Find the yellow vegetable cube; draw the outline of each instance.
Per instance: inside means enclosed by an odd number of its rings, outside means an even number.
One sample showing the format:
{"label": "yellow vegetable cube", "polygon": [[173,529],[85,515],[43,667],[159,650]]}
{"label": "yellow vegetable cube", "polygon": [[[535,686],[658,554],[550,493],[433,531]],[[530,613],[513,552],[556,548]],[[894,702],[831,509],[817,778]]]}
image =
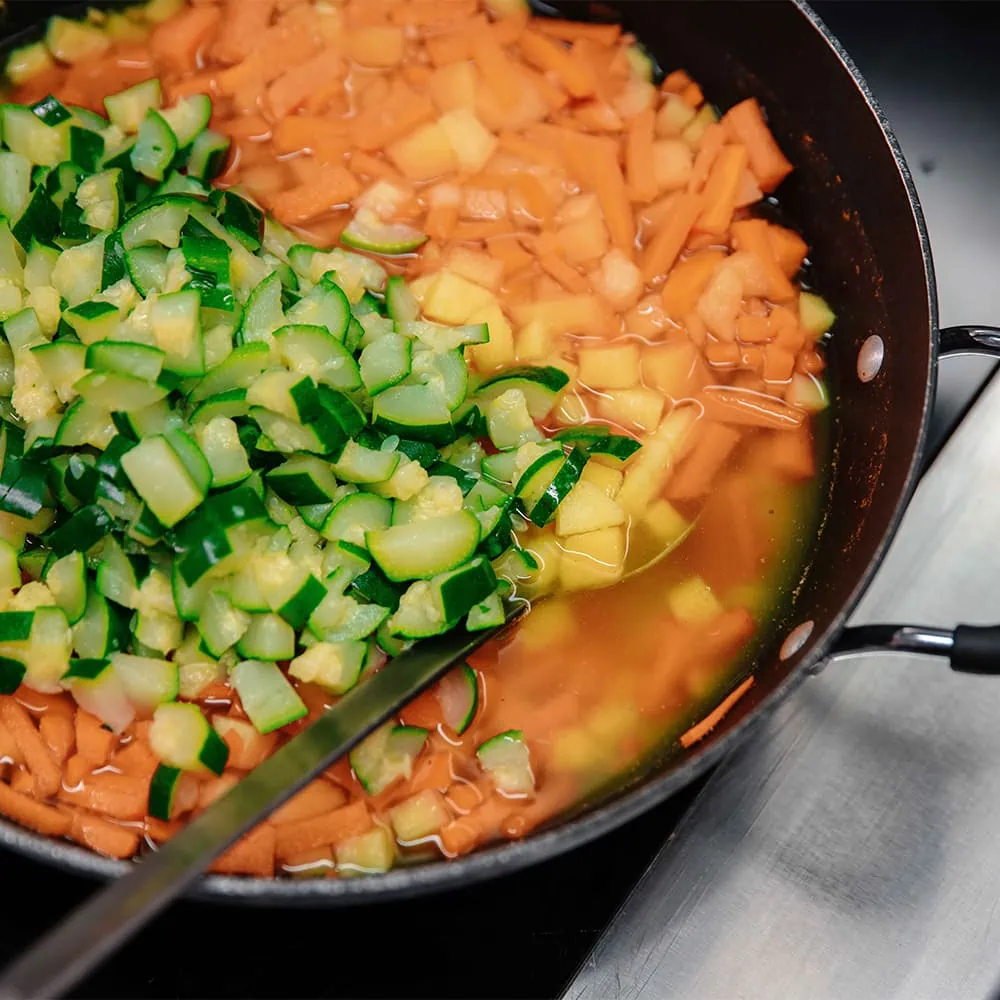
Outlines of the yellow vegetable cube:
{"label": "yellow vegetable cube", "polygon": [[585,467],[581,476],[580,482],[587,482],[596,486],[604,492],[607,497],[614,499],[617,495],[622,485],[624,477],[623,473],[617,469],[600,464],[595,461],[589,461]]}
{"label": "yellow vegetable cube", "polygon": [[495,303],[495,298],[488,290],[448,270],[442,270],[425,292],[422,307],[425,317],[430,320],[453,325],[461,325],[467,323],[472,314]]}
{"label": "yellow vegetable cube", "polygon": [[457,166],[457,160],[447,132],[439,123],[435,122],[422,126],[406,136],[386,146],[386,153],[397,168],[409,179],[417,181],[425,181],[454,171]]}
{"label": "yellow vegetable cube", "polygon": [[514,360],[514,340],[512,328],[496,301],[472,313],[467,319],[470,324],[486,323],[489,330],[489,342],[468,347],[466,352],[472,359],[478,371],[486,373],[512,364]]}
{"label": "yellow vegetable cube", "polygon": [[693,396],[706,384],[708,377],[706,367],[696,346],[689,341],[678,341],[645,348],[642,353],[641,364],[641,375],[643,383],[676,400]]}
{"label": "yellow vegetable cube", "polygon": [[466,247],[458,246],[453,249],[449,255],[447,265],[450,271],[491,290],[495,290],[500,286],[503,276],[503,262],[483,252],[472,250]]}
{"label": "yellow vegetable cube", "polygon": [[585,423],[591,418],[586,404],[580,396],[575,392],[564,391],[558,402],[554,412],[554,419],[560,424],[568,426]]}
{"label": "yellow vegetable cube", "polygon": [[404,800],[389,810],[389,819],[401,844],[421,840],[434,834],[450,821],[451,814],[440,792],[435,789],[426,789]]}
{"label": "yellow vegetable cube", "polygon": [[566,599],[552,598],[539,604],[521,624],[518,629],[516,642],[529,651],[537,651],[563,642],[572,636],[577,628],[577,622],[570,603]]}
{"label": "yellow vegetable cube", "polygon": [[442,66],[433,72],[428,84],[431,99],[442,113],[461,108],[474,109],[476,101],[476,74],[474,64],[469,61],[461,61]]}
{"label": "yellow vegetable cube", "polygon": [[544,321],[535,318],[519,330],[516,342],[516,361],[527,361],[538,360],[545,357],[551,349],[552,333]]}
{"label": "yellow vegetable cube", "polygon": [[445,113],[438,121],[447,136],[459,165],[460,169],[470,174],[478,173],[493,155],[498,143],[497,137],[487,130],[471,110],[466,107],[459,107]]}
{"label": "yellow vegetable cube", "polygon": [[516,584],[518,594],[530,598],[551,592],[559,578],[559,572],[564,552],[553,535],[546,534],[537,536],[524,544],[524,549],[535,559],[539,567],[526,582],[520,582]]}
{"label": "yellow vegetable cube", "polygon": [[802,329],[813,337],[817,339],[829,330],[835,320],[835,315],[823,298],[812,293],[802,292],[799,297],[799,316]]}
{"label": "yellow vegetable cube", "polygon": [[665,93],[663,97],[663,102],[657,115],[655,129],[657,137],[670,138],[680,136],[682,132],[694,118],[696,113],[680,96],[672,93]]}
{"label": "yellow vegetable cube", "polygon": [[623,509],[598,486],[590,482],[579,481],[558,506],[556,517],[556,533],[560,536],[569,536],[625,524],[626,515]]}
{"label": "yellow vegetable cube", "polygon": [[690,624],[704,624],[716,619],[723,610],[723,606],[706,582],[699,576],[693,576],[672,588],[667,596],[667,602],[671,612],[678,620]]}
{"label": "yellow vegetable cube", "polygon": [[639,383],[640,350],[638,344],[628,343],[612,346],[582,348],[578,353],[580,380],[586,385],[596,389],[627,389]]}
{"label": "yellow vegetable cube", "polygon": [[641,386],[609,391],[597,399],[597,409],[600,416],[624,427],[648,432],[657,426],[660,421],[665,402],[664,397],[654,390]]}
{"label": "yellow vegetable cube", "polygon": [[628,468],[624,482],[615,500],[629,513],[637,515],[645,511],[662,490],[669,478],[675,457],[680,451],[699,414],[697,408],[688,406],[676,409],[667,416],[653,434],[648,437]]}
{"label": "yellow vegetable cube", "polygon": [[562,540],[562,558],[560,563],[559,578],[561,585],[568,590],[607,586],[617,581],[623,575],[626,550],[626,538],[624,526],[606,528],[568,537]]}
{"label": "yellow vegetable cube", "polygon": [[686,537],[692,525],[674,506],[664,499],[658,499],[652,503],[646,511],[642,519],[644,524],[668,550],[674,547]]}

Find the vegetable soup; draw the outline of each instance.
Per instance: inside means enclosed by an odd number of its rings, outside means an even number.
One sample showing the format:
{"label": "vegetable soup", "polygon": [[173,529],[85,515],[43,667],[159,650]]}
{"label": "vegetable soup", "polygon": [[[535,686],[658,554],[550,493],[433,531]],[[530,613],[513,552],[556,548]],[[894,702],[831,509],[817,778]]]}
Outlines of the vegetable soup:
{"label": "vegetable soup", "polygon": [[509,601],[531,601],[532,612],[381,728],[224,855],[213,870],[247,875],[348,876],[523,836],[658,756],[700,741],[753,682],[753,656],[767,647],[817,532],[826,394],[822,343],[835,318],[823,299],[800,284],[807,244],[761,209],[791,170],[754,99],[719,112],[682,69],[665,75],[621,27],[533,17],[522,0],[157,0],[79,22],[53,17],[42,40],[11,53],[0,157],[0,418],[0,814],[119,859],[156,847],[349,690],[424,636],[502,625]]}

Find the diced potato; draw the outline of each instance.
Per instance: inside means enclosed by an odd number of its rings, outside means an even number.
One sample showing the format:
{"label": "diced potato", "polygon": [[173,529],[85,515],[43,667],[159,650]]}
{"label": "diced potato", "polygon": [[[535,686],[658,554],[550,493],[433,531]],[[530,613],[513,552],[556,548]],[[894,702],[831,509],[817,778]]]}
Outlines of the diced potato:
{"label": "diced potato", "polygon": [[676,401],[694,396],[709,382],[710,376],[707,368],[697,347],[689,341],[683,340],[648,347],[643,350],[641,361],[641,379],[644,384],[657,390]]}
{"label": "diced potato", "polygon": [[15,86],[19,86],[35,76],[46,72],[54,67],[54,63],[48,50],[42,42],[37,42],[14,50],[8,58],[6,65],[6,73],[11,83]]}
{"label": "diced potato", "polygon": [[623,483],[624,475],[621,471],[599,463],[595,461],[589,461],[585,467],[579,481],[593,484],[603,491],[606,496],[612,499],[616,497]]}
{"label": "diced potato", "polygon": [[552,344],[552,332],[542,320],[534,319],[525,325],[518,333],[516,343],[516,360],[521,361],[531,361],[543,358],[550,352]]}
{"label": "diced potato", "polygon": [[684,128],[681,133],[683,140],[696,149],[708,125],[718,122],[718,116],[712,106],[706,103],[699,110],[694,117]]}
{"label": "diced potato", "polygon": [[678,94],[666,93],[661,107],[657,114],[655,127],[656,135],[660,137],[669,138],[680,136],[683,131],[695,117],[696,113]]}
{"label": "diced potato", "polygon": [[667,549],[673,548],[684,538],[693,526],[671,503],[663,499],[658,499],[653,502],[645,512],[642,519],[643,523]]}
{"label": "diced potato", "polygon": [[472,109],[476,102],[476,76],[473,64],[468,61],[460,61],[443,66],[434,71],[428,85],[431,98],[442,113],[461,108]]}
{"label": "diced potato", "polygon": [[428,293],[438,279],[438,274],[426,274],[409,282],[409,288],[411,293],[414,297],[418,304],[422,309]]}
{"label": "diced potato", "polygon": [[422,309],[427,319],[451,325],[461,325],[467,323],[471,314],[495,304],[495,298],[488,290],[446,269],[438,273],[436,279],[428,288],[423,298]]}
{"label": "diced potato", "polygon": [[656,391],[642,386],[632,388],[608,391],[597,399],[597,411],[600,416],[626,428],[649,432],[659,424],[665,402],[663,395]]}
{"label": "diced potato", "polygon": [[817,339],[829,330],[835,320],[835,315],[823,298],[812,293],[806,292],[801,292],[799,298],[799,316],[802,329],[811,336]]}
{"label": "diced potato", "polygon": [[517,582],[517,591],[521,595],[529,598],[551,592],[559,578],[559,570],[563,556],[563,552],[555,537],[549,534],[536,536],[524,544],[524,549],[539,563],[539,569],[525,582]]}
{"label": "diced potato", "polygon": [[569,536],[625,524],[626,515],[623,509],[598,486],[586,481],[580,481],[563,500],[557,508],[556,521],[556,533],[560,536]]}
{"label": "diced potato", "polygon": [[515,308],[515,318],[520,325],[525,326],[535,319],[542,321],[551,331],[553,335],[568,333],[606,337],[615,329],[617,321],[599,297],[593,295],[579,294],[521,304]]}
{"label": "diced potato", "polygon": [[565,391],[560,397],[554,412],[554,419],[561,425],[569,426],[588,422],[590,415],[586,404],[578,393]]}
{"label": "diced potato", "polygon": [[386,153],[397,168],[411,180],[425,181],[454,171],[458,164],[448,134],[439,123],[435,122],[420,127],[413,132],[386,147]]}
{"label": "diced potato", "polygon": [[539,604],[528,617],[524,619],[518,629],[516,642],[525,649],[532,652],[556,645],[572,637],[577,628],[577,622],[572,610],[572,606],[568,600],[554,597]]}
{"label": "diced potato", "polygon": [[335,856],[339,874],[384,872],[391,868],[395,859],[395,845],[389,832],[383,826],[377,826],[366,833],[348,838],[337,843],[334,847]]}
{"label": "diced potato", "polygon": [[624,389],[636,385],[639,381],[640,349],[635,342],[604,347],[582,348],[578,353],[580,380],[586,385],[596,389]]}
{"label": "diced potato", "polygon": [[640,269],[619,249],[615,248],[603,257],[600,267],[592,274],[591,279],[594,287],[616,310],[623,311],[629,309],[637,303],[643,289],[643,282]]}
{"label": "diced potato", "polygon": [[399,841],[403,843],[411,843],[431,836],[452,819],[451,814],[441,793],[435,789],[426,789],[404,800],[389,810],[389,819]]}
{"label": "diced potato", "polygon": [[626,538],[624,526],[606,528],[562,539],[562,557],[559,568],[559,579],[562,586],[569,590],[606,586],[622,578],[626,548]]}
{"label": "diced potato", "polygon": [[498,143],[497,137],[485,128],[473,112],[467,108],[459,107],[445,113],[439,120],[439,124],[448,137],[460,168],[468,174],[478,173],[483,168],[495,151]]}
{"label": "diced potato", "polygon": [[623,484],[615,500],[629,514],[638,515],[646,509],[659,494],[668,481],[676,455],[680,452],[688,435],[695,425],[699,415],[698,410],[691,405],[674,410],[664,419],[655,432],[648,437],[628,468]]}
{"label": "diced potato", "polygon": [[494,291],[500,286],[503,276],[503,263],[481,251],[476,251],[458,245],[451,252],[447,261],[448,269],[454,273],[486,288]]}
{"label": "diced potato", "polygon": [[564,225],[556,234],[558,249],[569,265],[585,264],[599,259],[608,251],[610,241],[609,234],[601,216],[596,214]]}
{"label": "diced potato", "polygon": [[681,139],[662,139],[653,144],[653,170],[658,189],[662,193],[673,191],[685,187],[690,179],[693,165],[693,154],[690,146]]}
{"label": "diced potato", "polygon": [[706,582],[699,576],[694,576],[676,585],[668,592],[667,602],[671,612],[678,620],[688,624],[705,624],[715,619],[723,612],[723,607]]}
{"label": "diced potato", "polygon": [[81,21],[72,20],[56,16],[49,21],[46,39],[49,51],[60,62],[72,64],[103,55],[111,45],[111,40],[102,29],[94,25]]}
{"label": "diced potato", "polygon": [[549,763],[554,772],[567,772],[575,774],[588,774],[597,770],[608,757],[605,745],[585,728],[578,726],[560,731],[553,735]]}
{"label": "diced potato", "polygon": [[467,322],[471,324],[487,323],[490,340],[485,344],[469,346],[466,355],[471,357],[477,369],[485,373],[510,365],[514,360],[514,339],[511,327],[498,304],[494,302],[469,314]]}

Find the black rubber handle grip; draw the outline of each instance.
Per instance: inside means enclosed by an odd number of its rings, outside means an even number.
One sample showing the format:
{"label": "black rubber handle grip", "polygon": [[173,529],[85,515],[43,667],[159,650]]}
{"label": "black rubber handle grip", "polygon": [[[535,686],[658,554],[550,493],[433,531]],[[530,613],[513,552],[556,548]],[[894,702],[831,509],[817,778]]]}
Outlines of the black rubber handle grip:
{"label": "black rubber handle grip", "polygon": [[954,631],[954,641],[949,657],[952,668],[959,672],[985,675],[1000,674],[1000,625],[988,626],[958,625]]}

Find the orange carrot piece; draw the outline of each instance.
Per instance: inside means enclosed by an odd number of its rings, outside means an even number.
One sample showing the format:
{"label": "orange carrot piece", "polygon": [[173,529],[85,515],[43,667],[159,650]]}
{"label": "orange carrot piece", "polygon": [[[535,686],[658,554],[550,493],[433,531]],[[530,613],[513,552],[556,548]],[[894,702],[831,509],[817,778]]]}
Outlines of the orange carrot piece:
{"label": "orange carrot piece", "polygon": [[61,788],[58,793],[59,798],[74,805],[121,820],[140,820],[146,816],[149,785],[149,779],[105,771],[87,775],[78,786]]}
{"label": "orange carrot piece", "polygon": [[753,174],[749,169],[745,169],[741,176],[736,196],[735,205],[737,209],[747,207],[756,203],[763,198],[763,194]]}
{"label": "orange carrot piece", "polygon": [[272,127],[261,115],[247,115],[231,119],[222,124],[220,130],[236,140],[265,141],[272,137]]}
{"label": "orange carrot piece", "polygon": [[[793,429],[803,425],[805,413],[783,401],[766,394],[732,387],[709,386],[704,389],[699,397],[707,418],[721,423],[780,430]],[[721,346],[738,347],[733,344]]]}
{"label": "orange carrot piece", "polygon": [[621,27],[617,24],[605,24],[569,21],[560,19],[538,18],[532,22],[533,29],[544,35],[567,42],[573,42],[579,39],[586,39],[603,46],[614,46],[621,34]]}
{"label": "orange carrot piece", "polygon": [[517,839],[528,834],[536,827],[572,804],[578,793],[575,779],[569,776],[548,775],[529,803],[520,805],[506,816],[500,823],[499,834],[509,839]]}
{"label": "orange carrot piece", "polygon": [[75,735],[73,722],[67,716],[46,714],[39,721],[39,733],[58,763],[62,764],[72,754],[75,744]]}
{"label": "orange carrot piece", "polygon": [[104,727],[98,718],[85,710],[78,709],[75,721],[75,740],[77,753],[95,769],[108,761],[115,738],[114,734]]}
{"label": "orange carrot piece", "polygon": [[255,0],[251,3],[241,0],[227,0],[224,17],[226,29],[219,36],[212,49],[212,56],[221,62],[231,64],[239,62],[248,56],[257,41],[270,24],[275,7],[275,0]]}
{"label": "orange carrot piece", "polygon": [[457,223],[453,232],[453,241],[458,242],[479,242],[494,237],[514,233],[514,227],[508,219],[482,219],[480,220],[464,220]]}
{"label": "orange carrot piece", "polygon": [[405,44],[404,32],[398,27],[387,25],[370,25],[347,32],[344,41],[348,58],[354,62],[368,68],[386,69],[395,67],[402,62]]}
{"label": "orange carrot piece", "polygon": [[409,791],[416,792],[431,789],[445,792],[455,780],[452,751],[446,750],[422,756],[416,765],[409,783]]}
{"label": "orange carrot piece", "polygon": [[64,836],[70,828],[71,822],[70,817],[57,808],[45,805],[26,795],[21,794],[13,790],[5,784],[0,783],[0,813],[26,827],[48,836]]}
{"label": "orange carrot piece", "polygon": [[424,39],[424,44],[429,60],[433,66],[438,67],[468,60],[472,58],[474,39],[472,33],[463,29],[459,29],[430,36]]}
{"label": "orange carrot piece", "polygon": [[17,702],[33,715],[40,716],[46,714],[60,714],[72,718],[76,709],[76,703],[66,694],[45,694],[21,685],[16,691],[13,696]]}
{"label": "orange carrot piece", "polygon": [[434,240],[446,241],[450,238],[458,222],[459,216],[459,208],[458,204],[440,203],[431,206],[426,217],[424,231]]}
{"label": "orange carrot piece", "polygon": [[767,229],[767,235],[773,257],[782,272],[790,279],[794,277],[800,269],[808,252],[808,246],[799,234],[790,229],[778,225],[770,224]]}
{"label": "orange carrot piece", "polygon": [[123,774],[129,775],[145,779],[151,778],[157,768],[159,761],[146,744],[136,739],[114,755],[111,762],[114,767]]}
{"label": "orange carrot piece", "polygon": [[269,85],[267,92],[268,104],[275,118],[282,119],[305,104],[310,95],[318,89],[327,87],[333,81],[339,82],[344,77],[346,69],[343,59],[335,51],[324,49],[314,56],[291,68]]}
{"label": "orange carrot piece", "polygon": [[465,815],[471,812],[483,802],[487,794],[492,792],[492,788],[481,788],[476,784],[460,779],[454,781],[447,790],[446,799],[451,808],[460,815]]}
{"label": "orange carrot piece", "polygon": [[306,184],[301,184],[277,195],[272,202],[272,211],[278,219],[288,225],[302,224],[348,203],[362,191],[360,185],[354,176],[342,164],[323,164],[314,180]]}
{"label": "orange carrot piece", "polygon": [[768,286],[767,295],[773,302],[785,302],[796,297],[796,289],[778,265],[768,236],[769,224],[763,219],[747,219],[732,223],[731,234],[733,245],[739,250],[746,251],[754,256],[764,268]]}
{"label": "orange carrot piece", "polygon": [[350,153],[348,166],[352,173],[362,177],[383,179],[402,187],[407,187],[408,183],[394,166],[384,159],[353,149]]}
{"label": "orange carrot piece", "polygon": [[305,788],[273,813],[270,818],[271,822],[277,825],[311,819],[331,812],[343,806],[346,801],[346,795],[341,788],[323,779],[317,779],[307,784]]}
{"label": "orange carrot piece", "polygon": [[465,816],[461,816],[453,820],[439,831],[439,835],[442,852],[450,858],[467,853],[494,834],[498,829],[500,823],[511,810],[510,801],[494,793]]}
{"label": "orange carrot piece", "polygon": [[768,316],[754,315],[742,315],[737,318],[737,338],[743,343],[765,343],[771,340],[773,336],[770,320]]}
{"label": "orange carrot piece", "polygon": [[23,757],[13,736],[9,729],[0,721],[0,762],[10,762],[16,764],[23,763]]}
{"label": "orange carrot piece", "polygon": [[556,41],[533,30],[526,30],[521,35],[518,46],[526,61],[545,72],[552,72],[560,81],[573,98],[583,98],[593,95],[596,91],[596,83],[588,65],[581,60],[573,58],[572,54]]}
{"label": "orange carrot piece", "polygon": [[504,269],[504,276],[507,277],[533,265],[534,257],[524,249],[516,236],[497,236],[486,239],[487,249],[491,256],[502,262]]}
{"label": "orange carrot piece", "polygon": [[263,34],[259,45],[250,56],[243,61],[220,72],[217,77],[218,90],[225,95],[238,95],[244,92],[259,93],[259,88],[265,86],[288,70],[309,58],[322,46],[319,39],[305,24],[295,22],[287,24],[277,24]]}
{"label": "orange carrot piece", "polygon": [[476,12],[477,0],[448,0],[444,3],[439,0],[408,0],[408,2],[396,5],[391,10],[390,18],[393,24],[400,26],[425,26],[444,22],[455,23],[472,17]]}
{"label": "orange carrot piece", "polygon": [[273,877],[275,869],[275,856],[276,834],[274,827],[268,824],[262,824],[246,835],[213,862],[209,871],[220,874],[229,874],[252,875],[263,877]]}
{"label": "orange carrot piece", "polygon": [[693,226],[701,210],[701,197],[694,193],[686,193],[677,200],[673,212],[654,235],[644,252],[642,264],[642,272],[644,280],[649,283],[669,272],[684,245]]}
{"label": "orange carrot piece", "polygon": [[725,253],[720,250],[702,250],[676,264],[670,271],[661,293],[664,307],[671,319],[680,322],[685,315],[694,309],[701,295],[718,266],[725,257]]}
{"label": "orange carrot piece", "polygon": [[61,781],[60,768],[54,756],[43,740],[27,711],[11,697],[4,697],[0,702],[0,719],[13,736],[27,768],[31,773],[35,781],[35,793],[42,798],[48,798],[58,791]]}
{"label": "orange carrot piece", "polygon": [[747,153],[743,145],[730,145],[722,148],[714,162],[704,188],[703,195],[704,209],[695,224],[697,230],[717,236],[724,234],[729,228],[735,208],[735,202],[741,176],[747,163]]}
{"label": "orange carrot piece", "polygon": [[687,748],[703,739],[724,717],[752,686],[755,678],[751,676],[745,680],[716,708],[704,719],[692,727],[679,737],[679,741],[682,747]]}
{"label": "orange carrot piece", "polygon": [[644,203],[653,201],[657,197],[658,190],[653,163],[653,151],[655,120],[655,111],[648,107],[630,120],[626,148],[626,170],[631,198],[636,201]]}
{"label": "orange carrot piece", "polygon": [[790,379],[794,371],[796,358],[793,352],[776,343],[770,346],[764,350],[763,378],[769,382],[785,382]]}
{"label": "orange carrot piece", "polygon": [[691,78],[685,70],[680,69],[673,71],[667,75],[662,84],[662,89],[667,92],[680,94],[693,82]]}
{"label": "orange carrot piece", "polygon": [[550,221],[555,212],[555,206],[547,190],[535,174],[524,172],[519,172],[510,178],[510,189],[521,201],[525,210],[533,221],[544,226]]}
{"label": "orange carrot piece", "polygon": [[90,774],[93,768],[91,764],[83,757],[78,752],[67,759],[64,766],[63,773],[63,782],[66,787],[72,788],[80,784],[86,776]]}
{"label": "orange carrot piece", "polygon": [[766,461],[768,465],[785,478],[794,481],[802,481],[810,479],[815,475],[816,467],[815,451],[808,426],[804,425],[795,431],[769,433],[761,442],[761,447],[766,447]]}
{"label": "orange carrot piece", "polygon": [[183,824],[177,821],[163,821],[156,818],[147,816],[144,821],[144,832],[153,842],[158,844],[166,842],[183,829]]}
{"label": "orange carrot piece", "polygon": [[705,496],[710,490],[714,480],[729,458],[741,438],[740,431],[721,424],[708,423],[703,429],[696,447],[685,458],[669,481],[666,494],[668,500],[696,500]]}
{"label": "orange carrot piece", "polygon": [[545,253],[538,258],[539,266],[566,290],[575,294],[582,294],[590,292],[589,282],[573,268],[554,253]]}
{"label": "orange carrot piece", "polygon": [[215,6],[190,6],[156,26],[149,39],[150,49],[160,65],[177,74],[185,74],[196,69],[198,57],[210,40],[214,38],[222,21],[222,9]]}
{"label": "orange carrot piece", "polygon": [[715,161],[725,144],[727,137],[726,129],[720,123],[714,123],[707,126],[697,151],[692,167],[691,175],[688,181],[688,191],[696,192],[701,190],[707,181]]}
{"label": "orange carrot piece", "polygon": [[533,163],[559,170],[563,169],[563,160],[557,151],[543,144],[534,142],[522,135],[508,131],[499,133],[498,149]]}
{"label": "orange carrot piece", "polygon": [[427,95],[416,93],[401,83],[392,89],[386,101],[368,108],[359,114],[351,124],[350,135],[355,145],[364,151],[371,152],[379,150],[431,120],[435,115],[435,106]]}
{"label": "orange carrot piece", "polygon": [[711,342],[704,344],[704,351],[706,359],[713,367],[728,368],[735,368],[741,365],[742,355],[739,345],[734,342]]}
{"label": "orange carrot piece", "polygon": [[282,859],[368,832],[372,825],[372,820],[366,802],[358,801],[320,816],[276,826],[276,855]]}
{"label": "orange carrot piece", "polygon": [[294,115],[282,119],[274,125],[271,139],[275,152],[280,155],[312,149],[315,141],[322,135],[337,134],[346,134],[346,129],[330,117],[307,115]]}
{"label": "orange carrot piece", "polygon": [[722,119],[747,150],[750,167],[764,192],[772,192],[792,170],[793,166],[780,149],[764,119],[759,102],[754,98],[749,98],[732,107]]}
{"label": "orange carrot piece", "polygon": [[24,795],[35,796],[35,781],[31,773],[23,767],[19,767],[14,772],[10,781],[10,786],[14,791]]}
{"label": "orange carrot piece", "polygon": [[210,778],[199,783],[197,808],[201,810],[206,808],[233,789],[239,782],[240,776],[232,772],[227,772],[220,776]]}
{"label": "orange carrot piece", "polygon": [[697,83],[692,82],[685,87],[680,93],[681,99],[693,109],[698,109],[704,102],[704,96],[700,87]]}
{"label": "orange carrot piece", "polygon": [[507,110],[516,107],[520,100],[523,83],[516,66],[509,58],[495,37],[488,33],[477,33],[472,44],[472,55],[484,79],[494,92],[501,107]]}
{"label": "orange carrot piece", "polygon": [[136,830],[123,827],[82,810],[72,809],[70,813],[70,827],[66,835],[79,844],[107,857],[125,859],[134,856],[138,850],[141,836]]}

